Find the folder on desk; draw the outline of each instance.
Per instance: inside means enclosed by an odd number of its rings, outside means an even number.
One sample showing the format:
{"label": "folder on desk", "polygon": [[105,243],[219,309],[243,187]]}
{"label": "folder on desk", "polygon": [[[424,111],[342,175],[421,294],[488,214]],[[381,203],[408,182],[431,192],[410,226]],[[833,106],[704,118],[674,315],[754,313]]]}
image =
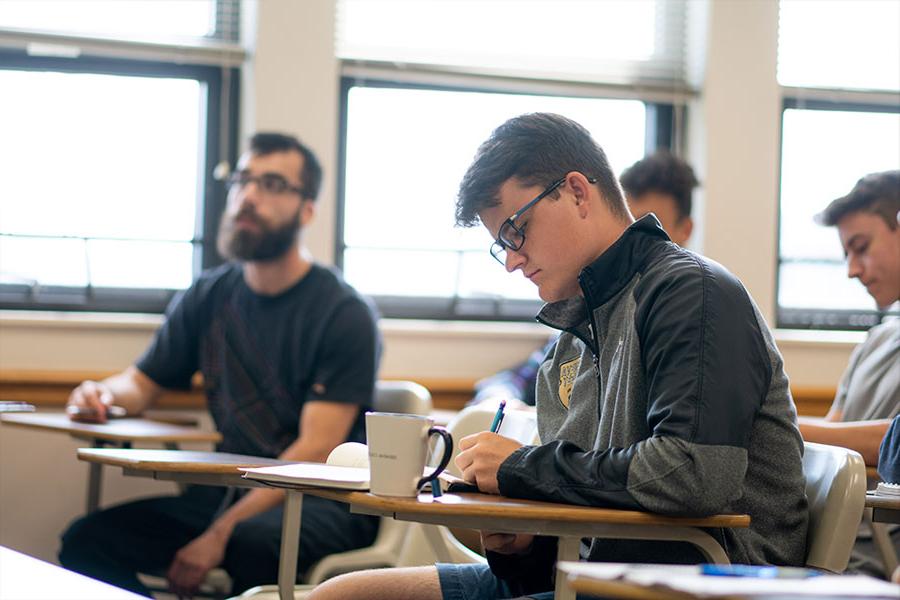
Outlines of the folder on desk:
{"label": "folder on desk", "polygon": [[369,490],[369,469],[365,467],[357,467],[308,462],[300,462],[295,464],[250,468],[242,468],[244,478],[277,485],[312,486],[362,491]]}

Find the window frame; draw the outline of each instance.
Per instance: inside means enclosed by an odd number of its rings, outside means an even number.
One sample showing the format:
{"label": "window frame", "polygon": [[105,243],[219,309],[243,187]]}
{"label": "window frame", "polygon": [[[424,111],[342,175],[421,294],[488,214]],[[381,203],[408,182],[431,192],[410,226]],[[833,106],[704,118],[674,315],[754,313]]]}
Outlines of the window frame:
{"label": "window frame", "polygon": [[[345,71],[340,81],[334,258],[336,266],[343,271],[344,253],[348,248],[344,236],[349,93],[352,88],[359,87],[460,92],[561,96],[572,91],[567,85],[561,89],[549,83],[528,85],[524,88],[493,79],[469,78],[464,76],[448,77],[446,83],[425,80],[434,78],[426,76],[420,80],[408,73],[395,79],[380,71],[368,76],[356,70]],[[496,298],[434,297],[368,294],[377,307],[382,317],[402,319],[422,319],[444,321],[532,321],[542,302],[535,300]],[[657,97],[647,98],[635,93],[623,93],[622,89],[609,86],[578,85],[578,96],[600,99],[630,99],[645,102],[646,120],[644,145],[645,155],[661,149],[679,150],[686,111],[686,100],[681,94],[674,94],[670,103]]]}
{"label": "window frame", "polygon": [[898,314],[897,311],[880,310],[876,308],[865,309],[786,308],[780,305],[781,268],[784,263],[814,263],[839,264],[833,261],[821,260],[783,259],[781,248],[782,218],[782,203],[781,188],[784,139],[783,123],[786,110],[805,110],[900,114],[900,104],[894,103],[898,98],[888,93],[867,94],[863,92],[826,91],[797,88],[785,88],[779,119],[779,139],[777,163],[777,175],[779,184],[777,194],[777,216],[775,282],[776,328],[784,329],[865,331],[882,322],[885,316]]}
{"label": "window frame", "polygon": [[[202,177],[198,184],[199,193],[194,235],[191,241],[193,258],[192,272],[195,278],[202,270],[222,263],[215,246],[218,224],[224,205],[226,192],[224,182],[217,181],[213,175],[216,164],[222,159],[222,149],[227,148],[227,159],[232,165],[236,157],[236,133],[238,128],[240,72],[238,68],[186,62],[178,64],[158,61],[84,55],[73,58],[28,55],[25,50],[1,49],[0,54],[0,70],[49,71],[68,73],[85,73],[124,76],[194,79],[205,86],[205,139],[202,145]],[[178,290],[154,288],[113,288],[92,286],[89,281],[87,286],[46,286],[35,284],[0,283],[0,309],[117,312],[162,313]]]}

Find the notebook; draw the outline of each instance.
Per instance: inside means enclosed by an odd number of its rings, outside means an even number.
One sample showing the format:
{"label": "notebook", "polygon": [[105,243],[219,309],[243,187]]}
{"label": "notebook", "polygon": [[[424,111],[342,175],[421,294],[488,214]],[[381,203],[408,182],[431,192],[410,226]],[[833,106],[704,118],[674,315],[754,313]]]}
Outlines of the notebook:
{"label": "notebook", "polygon": [[300,462],[293,464],[254,468],[242,468],[244,478],[272,484],[284,484],[300,486],[304,485],[361,491],[369,490],[369,468],[307,462]]}
{"label": "notebook", "polygon": [[241,468],[244,478],[275,485],[284,484],[299,486],[304,485],[361,491],[369,490],[369,479],[368,452],[365,444],[349,442],[338,446],[328,457],[326,463],[300,462],[294,464],[252,468]]}

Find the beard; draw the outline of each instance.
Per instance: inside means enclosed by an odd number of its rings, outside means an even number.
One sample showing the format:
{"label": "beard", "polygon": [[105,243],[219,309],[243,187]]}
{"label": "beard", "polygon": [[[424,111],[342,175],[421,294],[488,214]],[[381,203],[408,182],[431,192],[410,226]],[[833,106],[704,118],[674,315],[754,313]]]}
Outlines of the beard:
{"label": "beard", "polygon": [[[220,254],[228,260],[265,262],[280,258],[292,247],[297,240],[301,228],[299,207],[293,218],[273,226],[264,222],[251,207],[246,207],[233,216],[225,215],[220,223],[217,241],[217,248]],[[258,226],[258,232],[234,227],[236,219],[250,219]]]}

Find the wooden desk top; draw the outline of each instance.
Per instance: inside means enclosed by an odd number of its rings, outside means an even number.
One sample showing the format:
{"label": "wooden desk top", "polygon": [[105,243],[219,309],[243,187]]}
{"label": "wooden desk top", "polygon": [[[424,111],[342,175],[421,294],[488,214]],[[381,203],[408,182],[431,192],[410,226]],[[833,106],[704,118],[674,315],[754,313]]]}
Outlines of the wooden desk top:
{"label": "wooden desk top", "polygon": [[[557,523],[609,523],[633,525],[655,525],[693,527],[718,527],[749,528],[750,520],[749,515],[716,515],[704,518],[674,517],[636,511],[592,507],[514,499],[488,494],[446,494],[436,499],[429,494],[422,494],[415,498],[397,498],[374,495],[368,492],[359,492],[313,487],[297,487],[304,493],[347,503],[356,507],[384,514],[427,515],[514,519],[525,521],[545,521]],[[239,475],[239,467],[287,464],[286,461],[223,453],[164,450],[113,449],[79,449],[77,453],[80,460],[121,467],[137,471],[160,473],[189,473],[195,475]],[[229,478],[228,485],[240,484]],[[248,486],[259,484],[246,479]]]}
{"label": "wooden desk top", "polygon": [[62,600],[139,600],[143,597],[127,591],[4,547],[0,547],[0,598],[22,600],[44,600],[48,598],[58,598]]}
{"label": "wooden desk top", "polygon": [[900,496],[891,497],[882,495],[867,494],[865,504],[866,508],[873,508],[897,510],[900,511]]}
{"label": "wooden desk top", "polygon": [[424,493],[415,498],[395,498],[375,495],[368,492],[359,492],[321,488],[303,489],[304,493],[349,503],[356,506],[382,512],[401,513],[409,515],[441,513],[445,515],[474,516],[478,517],[578,523],[586,522],[643,525],[664,525],[668,526],[745,528],[750,526],[750,517],[746,515],[716,515],[704,518],[682,517],[673,517],[637,511],[592,507],[508,498],[498,495],[474,493],[451,494],[447,493],[438,498],[432,497],[430,493]]}
{"label": "wooden desk top", "polygon": [[236,454],[214,452],[150,449],[90,448],[81,448],[76,452],[79,460],[126,468],[138,471],[210,474],[242,475],[239,467],[254,467],[290,464],[290,461]]}
{"label": "wooden desk top", "polygon": [[138,418],[128,418],[114,419],[102,424],[96,424],[71,421],[65,413],[10,413],[0,415],[0,420],[5,425],[25,427],[66,433],[80,439],[114,442],[219,442],[222,436],[216,431],[206,431],[193,427]]}

